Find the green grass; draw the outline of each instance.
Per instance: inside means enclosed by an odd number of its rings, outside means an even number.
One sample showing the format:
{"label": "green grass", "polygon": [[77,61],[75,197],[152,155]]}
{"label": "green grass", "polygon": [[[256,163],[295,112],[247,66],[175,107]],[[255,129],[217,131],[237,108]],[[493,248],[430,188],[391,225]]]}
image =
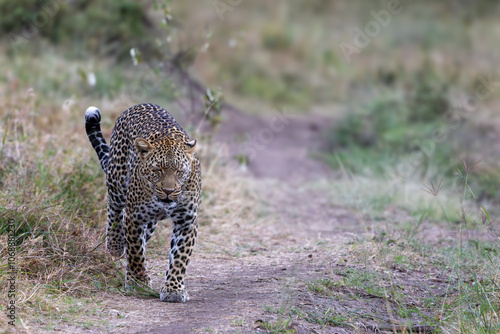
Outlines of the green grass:
{"label": "green grass", "polygon": [[[458,195],[460,203],[447,207],[456,210],[455,220],[441,223],[430,222],[428,213],[422,211],[420,220],[377,226],[375,221],[365,237],[357,236],[340,256],[344,259],[345,264],[336,265],[326,277],[305,282],[308,290],[316,296],[309,307],[307,303],[295,306],[293,313],[309,322],[323,325],[348,327],[357,322],[381,328],[399,327],[418,332],[422,328],[444,333],[455,332],[496,333],[500,327],[498,314],[500,293],[498,275],[500,243],[493,232],[497,225],[485,207],[470,206],[466,199],[474,197],[470,182],[475,178],[474,166],[464,165],[459,173],[462,190]],[[441,224],[439,233],[446,233],[449,237],[427,235],[431,226],[437,228]],[[436,202],[442,194],[435,188],[437,197]],[[451,217],[449,213],[444,212],[443,217]],[[342,313],[330,311],[344,309]],[[448,210],[443,206],[439,205],[440,210]],[[361,203],[369,203],[366,197]],[[372,213],[370,219],[377,216]]]}
{"label": "green grass", "polygon": [[303,319],[308,322],[317,324],[321,325],[323,329],[327,326],[344,327],[348,327],[349,324],[353,319],[352,315],[339,313],[334,311],[330,308],[323,309],[317,310],[309,310],[303,311],[298,308],[291,309],[291,313],[296,314],[299,318]]}
{"label": "green grass", "polygon": [[232,322],[230,322],[232,326],[238,327],[242,327],[246,325],[246,321],[247,320],[238,318],[236,319],[230,321]]}
{"label": "green grass", "polygon": [[276,320],[258,321],[258,327],[262,329],[267,331],[267,333],[274,334],[278,334],[282,333],[287,334],[296,332],[290,327],[293,320],[292,315],[289,313],[287,308],[283,306],[276,309],[268,306],[264,306],[264,309],[266,312],[276,314]]}

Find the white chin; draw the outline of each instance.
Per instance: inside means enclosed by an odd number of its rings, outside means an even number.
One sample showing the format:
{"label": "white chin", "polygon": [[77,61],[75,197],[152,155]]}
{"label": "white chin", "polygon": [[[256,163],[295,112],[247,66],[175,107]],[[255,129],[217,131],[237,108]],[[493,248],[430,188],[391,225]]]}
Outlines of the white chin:
{"label": "white chin", "polygon": [[164,207],[167,208],[175,208],[173,207],[177,206],[177,202],[173,201],[172,201],[168,203],[163,203]]}

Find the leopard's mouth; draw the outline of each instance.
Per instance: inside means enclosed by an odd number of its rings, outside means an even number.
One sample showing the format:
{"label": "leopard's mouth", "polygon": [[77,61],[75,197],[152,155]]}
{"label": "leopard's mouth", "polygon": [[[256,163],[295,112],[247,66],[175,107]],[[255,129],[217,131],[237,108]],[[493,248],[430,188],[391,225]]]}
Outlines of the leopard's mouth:
{"label": "leopard's mouth", "polygon": [[160,201],[164,203],[173,203],[177,202],[178,196],[177,194],[166,194],[162,192],[160,193],[158,193],[157,196]]}
{"label": "leopard's mouth", "polygon": [[164,193],[157,193],[157,196],[160,201],[164,203],[171,203],[175,201],[175,200],[171,198],[172,197]]}

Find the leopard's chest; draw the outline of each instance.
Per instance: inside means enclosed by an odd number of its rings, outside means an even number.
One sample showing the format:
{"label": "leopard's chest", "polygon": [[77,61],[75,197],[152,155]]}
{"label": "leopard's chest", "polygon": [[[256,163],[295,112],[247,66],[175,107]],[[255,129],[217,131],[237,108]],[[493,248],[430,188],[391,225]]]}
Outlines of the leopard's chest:
{"label": "leopard's chest", "polygon": [[152,197],[148,197],[138,201],[131,205],[135,207],[142,213],[146,216],[157,220],[161,220],[171,218],[173,213],[176,209],[178,207],[178,203],[174,202],[169,202],[167,203],[160,200],[154,195]]}

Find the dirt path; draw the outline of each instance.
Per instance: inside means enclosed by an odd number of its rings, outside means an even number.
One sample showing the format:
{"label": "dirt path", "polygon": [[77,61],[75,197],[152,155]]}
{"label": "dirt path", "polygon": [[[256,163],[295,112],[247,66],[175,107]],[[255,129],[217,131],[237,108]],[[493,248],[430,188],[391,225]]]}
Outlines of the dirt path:
{"label": "dirt path", "polygon": [[332,126],[333,120],[321,115],[295,115],[282,110],[275,110],[269,118],[263,118],[247,114],[237,110],[230,110],[225,117],[225,121],[215,138],[217,142],[226,143],[229,147],[229,155],[234,156],[246,155],[249,159],[248,170],[251,176],[261,179],[265,178],[276,179],[291,185],[299,186],[305,182],[316,179],[330,177],[332,173],[330,167],[311,157],[318,151],[324,148],[325,135]]}
{"label": "dirt path", "polygon": [[[117,319],[113,325],[119,326],[125,322],[125,328],[117,328],[115,332],[136,333],[201,333],[205,332],[232,333],[239,331],[245,333],[259,331],[259,324],[273,319],[272,314],[266,314],[265,309],[278,310],[284,306],[295,304],[299,294],[306,290],[302,281],[327,269],[327,261],[323,258],[319,261],[305,254],[278,254],[266,251],[261,254],[241,259],[225,256],[196,256],[190,268],[189,285],[191,300],[185,304],[165,304],[156,299],[146,300],[134,300],[134,304],[130,304],[130,298],[118,298],[113,302],[127,320]],[[310,328],[296,322],[295,327]]]}

